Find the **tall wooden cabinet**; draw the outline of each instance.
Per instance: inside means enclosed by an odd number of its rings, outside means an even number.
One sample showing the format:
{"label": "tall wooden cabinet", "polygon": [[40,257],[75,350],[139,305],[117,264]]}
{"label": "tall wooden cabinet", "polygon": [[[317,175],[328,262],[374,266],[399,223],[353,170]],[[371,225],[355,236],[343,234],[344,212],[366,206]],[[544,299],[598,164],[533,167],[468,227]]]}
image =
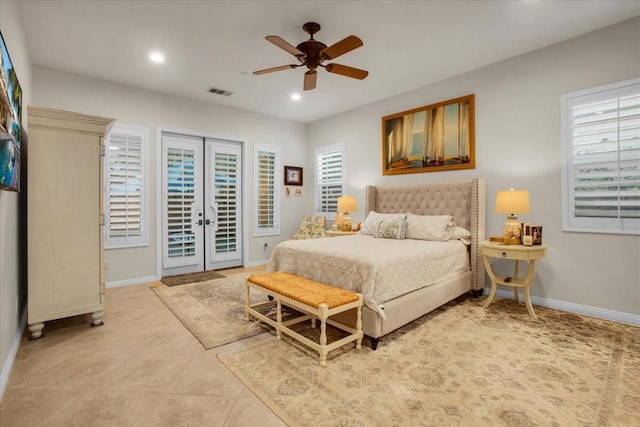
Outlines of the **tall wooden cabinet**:
{"label": "tall wooden cabinet", "polygon": [[101,325],[104,307],[103,240],[103,200],[102,181],[104,149],[103,138],[114,121],[106,118],[29,106],[28,111],[29,151],[27,183],[28,283],[28,321],[31,339],[41,338],[45,321],[77,315],[91,313],[91,325]]}

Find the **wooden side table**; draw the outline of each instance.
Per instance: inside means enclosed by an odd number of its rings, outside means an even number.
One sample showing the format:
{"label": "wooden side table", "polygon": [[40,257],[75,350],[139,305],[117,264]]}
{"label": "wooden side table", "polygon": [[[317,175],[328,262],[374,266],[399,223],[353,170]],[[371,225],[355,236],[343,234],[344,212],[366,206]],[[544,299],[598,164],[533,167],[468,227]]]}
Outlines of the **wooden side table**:
{"label": "wooden side table", "polygon": [[325,235],[332,237],[346,236],[349,235],[357,234],[357,231],[341,231],[329,230],[325,230]]}
{"label": "wooden side table", "polygon": [[[484,261],[485,269],[491,280],[491,287],[489,295],[483,306],[486,309],[492,302],[495,296],[497,285],[503,285],[513,287],[515,301],[520,303],[518,289],[523,287],[524,301],[531,318],[538,319],[531,304],[529,290],[532,283],[535,272],[535,261],[544,257],[548,246],[542,245],[529,246],[517,245],[505,245],[500,243],[484,241],[480,243],[481,253]],[[513,276],[496,276],[491,268],[490,259],[492,258],[510,259],[515,261],[515,267]],[[519,263],[521,260],[528,261],[528,266],[526,274],[523,278],[519,278]]]}

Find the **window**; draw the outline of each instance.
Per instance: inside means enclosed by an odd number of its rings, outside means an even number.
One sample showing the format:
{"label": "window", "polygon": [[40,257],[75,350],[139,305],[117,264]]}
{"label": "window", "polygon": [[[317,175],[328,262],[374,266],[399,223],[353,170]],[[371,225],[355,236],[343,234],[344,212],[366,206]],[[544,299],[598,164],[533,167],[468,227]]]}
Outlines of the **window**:
{"label": "window", "polygon": [[257,145],[255,153],[256,166],[255,199],[256,212],[255,221],[255,236],[280,235],[280,199],[279,195],[280,179],[280,148],[271,146]]}
{"label": "window", "polygon": [[337,207],[337,198],[343,194],[344,176],[344,144],[338,144],[315,149],[316,169],[316,179],[315,204],[316,216],[326,216],[330,220],[334,220],[336,215]]}
{"label": "window", "polygon": [[146,128],[116,123],[106,138],[105,151],[105,248],[140,246],[147,245],[147,240],[145,213],[145,167],[148,133]]}
{"label": "window", "polygon": [[640,78],[564,95],[561,99],[562,127],[563,230],[572,231],[626,234],[640,234]]}

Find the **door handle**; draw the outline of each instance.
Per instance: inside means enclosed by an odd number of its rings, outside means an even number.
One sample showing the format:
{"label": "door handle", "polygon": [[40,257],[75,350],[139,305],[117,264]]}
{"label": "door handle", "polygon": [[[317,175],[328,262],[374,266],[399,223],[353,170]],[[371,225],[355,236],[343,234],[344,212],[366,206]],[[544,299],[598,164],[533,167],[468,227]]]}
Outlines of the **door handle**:
{"label": "door handle", "polygon": [[206,219],[205,222],[206,225],[210,225],[211,221],[208,219]]}
{"label": "door handle", "polygon": [[199,226],[203,225],[203,220],[201,219],[198,220],[198,224]]}

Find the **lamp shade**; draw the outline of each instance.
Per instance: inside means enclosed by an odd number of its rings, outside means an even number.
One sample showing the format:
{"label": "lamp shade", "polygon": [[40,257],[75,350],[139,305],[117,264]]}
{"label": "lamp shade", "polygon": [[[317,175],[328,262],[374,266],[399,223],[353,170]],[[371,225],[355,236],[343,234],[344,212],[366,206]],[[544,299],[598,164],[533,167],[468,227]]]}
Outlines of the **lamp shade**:
{"label": "lamp shade", "polygon": [[357,211],[356,201],[355,197],[349,196],[343,196],[339,197],[338,196],[337,207],[338,212],[352,212]]}
{"label": "lamp shade", "polygon": [[496,193],[495,213],[510,214],[530,214],[529,192],[526,190],[517,190],[511,189],[509,190],[501,190]]}

